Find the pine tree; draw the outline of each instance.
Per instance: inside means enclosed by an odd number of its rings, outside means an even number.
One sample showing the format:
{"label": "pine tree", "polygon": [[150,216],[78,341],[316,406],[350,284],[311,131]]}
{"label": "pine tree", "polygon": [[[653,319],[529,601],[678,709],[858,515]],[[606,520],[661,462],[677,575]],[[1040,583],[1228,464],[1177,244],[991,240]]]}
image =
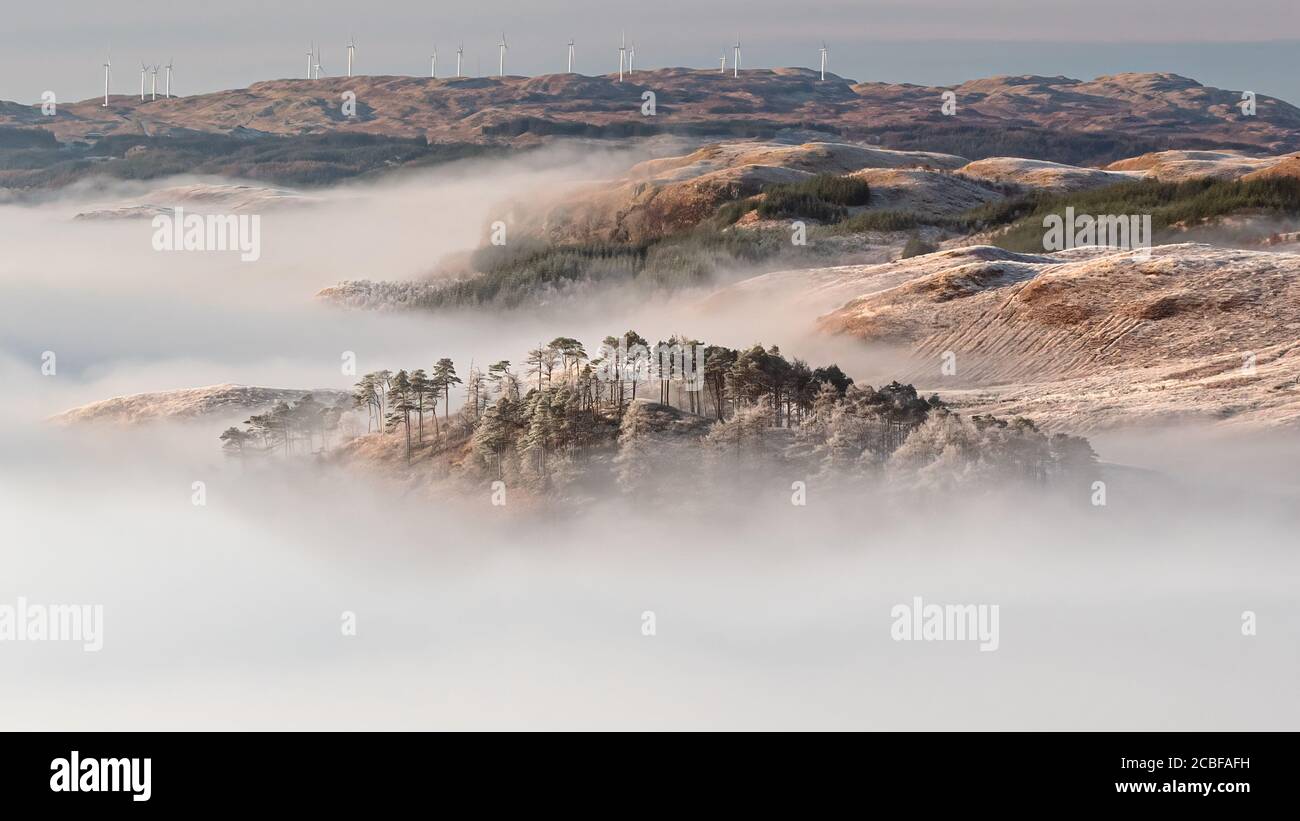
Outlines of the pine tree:
{"label": "pine tree", "polygon": [[388,397],[392,428],[400,423],[404,426],[406,438],[406,456],[408,465],[411,459],[411,431],[410,416],[416,407],[412,400],[412,394],[409,376],[405,370],[399,370],[391,380]]}
{"label": "pine tree", "polygon": [[378,420],[378,404],[376,398],[376,383],[374,374],[365,374],[358,382],[354,388],[352,395],[353,406],[359,409],[364,407],[367,412],[367,432],[371,431],[371,422]]}
{"label": "pine tree", "polygon": [[292,451],[292,408],[282,400],[275,404],[270,412],[267,424],[273,441],[277,439],[284,444],[286,458]]}
{"label": "pine tree", "polygon": [[519,386],[518,379],[510,369],[512,364],[507,360],[501,360],[490,366],[486,377],[492,384],[493,392],[498,399],[504,397],[508,398],[513,402],[519,401]]}
{"label": "pine tree", "polygon": [[543,377],[545,377],[546,383],[550,384],[553,376],[553,372],[559,360],[559,355],[556,349],[550,346],[541,346],[528,352],[527,363],[529,367],[527,375],[536,377],[536,389],[541,390],[543,386]]}
{"label": "pine tree", "polygon": [[472,364],[465,384],[466,390],[466,406],[472,409],[476,421],[480,420],[482,415],[486,409],[488,401],[485,377]]}
{"label": "pine tree", "polygon": [[237,456],[242,460],[245,456],[245,451],[252,434],[233,426],[226,429],[219,437],[223,444],[223,448],[229,453]]}
{"label": "pine tree", "polygon": [[495,478],[500,479],[504,478],[504,456],[514,444],[517,423],[514,417],[515,409],[508,397],[500,397],[497,402],[485,410],[475,428],[472,440],[472,446],[474,451],[491,471]]}
{"label": "pine tree", "polygon": [[519,444],[520,456],[529,474],[534,477],[545,487],[548,481],[547,455],[553,449],[556,436],[555,420],[552,415],[550,392],[535,391],[530,394],[526,412],[527,430]]}
{"label": "pine tree", "polygon": [[[635,331],[629,330],[624,335],[629,361],[624,363],[627,371],[627,377],[631,384],[631,399],[636,400],[638,383],[648,381],[649,377],[649,344],[647,340]],[[622,412],[622,398],[620,394],[619,412]]]}
{"label": "pine tree", "polygon": [[423,415],[426,410],[426,400],[433,388],[424,370],[416,369],[409,375],[409,385],[411,396],[414,401],[418,432],[417,440],[418,444],[423,444]]}
{"label": "pine tree", "polygon": [[571,367],[576,370],[587,357],[585,350],[578,340],[567,337],[557,337],[548,344],[548,348],[559,355],[561,368],[567,378]]}
{"label": "pine tree", "polygon": [[726,387],[727,375],[735,362],[738,355],[736,351],[722,346],[708,346],[705,350],[705,364],[704,379],[707,392],[711,393],[714,404],[717,420],[723,422],[725,415],[724,408],[728,397]]}
{"label": "pine tree", "polygon": [[313,434],[321,422],[320,412],[324,407],[309,393],[301,397],[293,407],[289,420],[292,430],[301,432],[307,443],[307,452],[311,453],[314,445]]}
{"label": "pine tree", "polygon": [[456,373],[453,361],[448,358],[442,358],[435,365],[433,371],[432,384],[435,390],[441,390],[444,395],[444,422],[448,419],[450,400],[450,390],[452,385],[463,383]]}

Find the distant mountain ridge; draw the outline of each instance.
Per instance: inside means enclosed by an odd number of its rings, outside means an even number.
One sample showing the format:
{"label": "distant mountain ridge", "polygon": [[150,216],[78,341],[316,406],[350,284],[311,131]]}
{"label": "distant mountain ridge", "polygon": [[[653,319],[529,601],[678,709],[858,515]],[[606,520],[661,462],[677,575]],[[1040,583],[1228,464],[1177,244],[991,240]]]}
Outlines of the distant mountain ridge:
{"label": "distant mountain ridge", "polygon": [[[933,140],[959,140],[961,130],[1001,130],[1008,142],[1041,132],[1076,135],[1089,141],[1088,152],[1102,157],[1108,144],[1130,140],[1112,159],[1144,152],[1130,141],[1146,141],[1154,147],[1254,147],[1272,154],[1300,150],[1300,109],[1286,102],[1259,94],[1254,117],[1241,113],[1242,92],[1208,87],[1188,78],[1168,73],[1116,74],[1085,81],[1065,77],[1007,76],[971,80],[949,88],[855,81],[800,68],[743,70],[738,78],[706,70],[669,68],[639,72],[626,78],[564,74],[502,78],[334,77],[315,80],[269,80],[241,89],[146,101],[130,95],[113,95],[106,109],[99,98],[61,105],[54,117],[43,116],[39,107],[0,102],[0,127],[40,128],[66,142],[110,135],[238,134],[250,138],[352,132],[452,143],[501,143],[525,145],[553,137],[629,137],[668,133],[698,136],[771,137],[784,132],[828,134],[898,148],[918,148],[924,131]],[[356,94],[356,117],[345,117],[341,109],[344,91]],[[956,113],[948,117],[940,110],[946,90],[955,94]],[[644,91],[654,91],[656,110],[652,117],[642,113]],[[930,148],[979,159],[977,153],[933,144]],[[1075,162],[1091,158],[1056,154],[1051,160]],[[993,154],[1025,156],[1012,145]]]}

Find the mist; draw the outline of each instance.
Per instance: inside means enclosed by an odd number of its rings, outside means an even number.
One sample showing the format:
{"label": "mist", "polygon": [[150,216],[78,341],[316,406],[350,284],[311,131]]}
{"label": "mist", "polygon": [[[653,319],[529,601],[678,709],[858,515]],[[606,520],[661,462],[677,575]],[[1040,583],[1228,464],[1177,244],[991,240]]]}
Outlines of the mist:
{"label": "mist", "polygon": [[[57,643],[8,643],[0,723],[8,729],[613,728],[1006,728],[1277,729],[1297,726],[1300,714],[1289,689],[1300,668],[1293,650],[1300,626],[1294,607],[1296,506],[1264,502],[1250,490],[1156,489],[1139,482],[1113,481],[1110,506],[1014,494],[898,499],[842,498],[813,485],[805,508],[772,492],[708,513],[616,496],[579,510],[521,516],[472,496],[432,499],[369,477],[294,463],[252,474],[191,437],[153,433],[87,437],[46,428],[6,442],[0,496],[7,533],[0,600],[102,603],[105,612],[104,649],[95,654]],[[890,640],[890,608],[914,596],[930,601],[994,603],[1002,608],[1000,648],[987,654],[968,643],[906,643]],[[701,492],[686,469],[661,481],[683,499]],[[1240,614],[1258,613],[1259,636],[1240,636]],[[356,636],[339,635],[343,613],[356,614]],[[191,504],[193,481],[206,482],[206,506]],[[656,635],[640,632],[644,612],[656,614]]]}
{"label": "mist", "polygon": [[[347,389],[356,379],[340,371],[341,354],[355,352],[358,372],[511,359],[560,334],[588,344],[633,327],[652,340],[680,332],[735,347],[761,341],[818,365],[836,361],[860,383],[887,380],[894,354],[810,334],[815,311],[744,302],[733,311],[695,291],[653,300],[618,292],[559,311],[347,312],[313,301],[315,291],[346,279],[415,279],[436,275],[439,260],[476,247],[501,203],[616,174],[641,156],[561,148],[540,159],[466,162],[404,178],[310,192],[313,202],[264,213],[262,260],[244,265],[235,255],[153,252],[148,220],[72,221],[88,208],[143,195],[138,187],[81,192],[33,206],[1,206],[0,377],[10,389],[0,411],[0,516],[6,524],[0,599],[104,605],[104,648],[95,654],[57,641],[0,644],[0,725],[7,729],[992,729],[1300,729],[1292,684],[1300,675],[1300,614],[1296,610],[1297,446],[1282,436],[1188,428],[1120,432],[1094,437],[1109,501],[1099,508],[1086,493],[1038,493],[1003,487],[958,494],[855,492],[775,470],[719,483],[684,462],[654,477],[654,500],[612,488],[580,506],[493,506],[488,482],[455,495],[338,460],[284,459],[251,469],[220,452],[221,419],[120,429],[51,426],[45,418],[71,406],[116,395],[229,382],[275,387]],[[891,608],[916,596],[938,603],[990,603],[1002,608],[997,652],[963,642],[899,642],[890,637]],[[807,505],[791,505],[791,484],[808,482]],[[42,352],[57,353],[57,374],[41,374]],[[1258,616],[1258,635],[1242,635],[1243,612]],[[340,631],[347,614],[355,616],[355,636]]]}

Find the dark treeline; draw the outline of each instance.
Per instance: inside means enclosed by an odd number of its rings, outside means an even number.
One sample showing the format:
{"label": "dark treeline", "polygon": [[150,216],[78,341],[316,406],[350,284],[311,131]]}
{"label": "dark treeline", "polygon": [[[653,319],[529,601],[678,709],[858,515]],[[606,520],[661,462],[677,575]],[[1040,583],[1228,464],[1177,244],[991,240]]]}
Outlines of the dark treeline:
{"label": "dark treeline", "polygon": [[965,220],[972,231],[1007,225],[1006,231],[995,238],[995,243],[1010,250],[1030,252],[1043,250],[1043,218],[1049,214],[1063,215],[1068,206],[1080,214],[1150,214],[1155,242],[1168,241],[1174,229],[1193,226],[1242,212],[1256,212],[1284,216],[1300,215],[1300,180],[1289,177],[1265,177],[1248,180],[1197,179],[1182,182],[1134,181],[1071,194],[1045,194],[1016,198],[968,213]]}
{"label": "dark treeline", "polygon": [[751,211],[756,211],[761,219],[808,219],[831,223],[841,221],[849,215],[848,208],[867,205],[870,200],[870,187],[865,181],[855,177],[832,174],[819,174],[798,182],[773,185],[764,188],[762,194],[728,203],[720,208],[714,221],[720,226],[730,225]]}
{"label": "dark treeline", "polygon": [[413,300],[409,307],[427,309],[487,305],[510,307],[533,303],[582,285],[632,283],[650,290],[668,290],[699,285],[712,281],[720,269],[732,266],[751,266],[773,257],[789,246],[788,236],[759,232],[740,234],[703,227],[639,243],[590,242],[552,245],[537,239],[519,239],[506,246],[486,246],[476,251],[471,260],[477,275],[430,291]]}
{"label": "dark treeline", "polygon": [[864,211],[819,229],[830,234],[850,234],[868,231],[910,231],[928,225],[960,233],[1005,229],[991,239],[993,243],[1012,251],[1039,252],[1043,250],[1043,218],[1049,214],[1063,215],[1068,206],[1080,214],[1150,214],[1157,241],[1167,240],[1173,228],[1191,226],[1245,211],[1291,216],[1300,215],[1300,180],[1287,177],[1266,177],[1250,180],[1197,179],[1180,182],[1137,180],[1081,191],[1063,193],[1043,191],[1010,196],[951,217],[940,217],[895,210]]}
{"label": "dark treeline", "polygon": [[798,182],[773,185],[764,188],[761,194],[730,202],[720,208],[714,220],[715,225],[724,226],[733,224],[747,213],[755,210],[761,219],[809,219],[824,222],[838,222],[848,217],[848,207],[865,206],[870,202],[870,188],[866,182],[856,177],[831,174],[819,174]]}

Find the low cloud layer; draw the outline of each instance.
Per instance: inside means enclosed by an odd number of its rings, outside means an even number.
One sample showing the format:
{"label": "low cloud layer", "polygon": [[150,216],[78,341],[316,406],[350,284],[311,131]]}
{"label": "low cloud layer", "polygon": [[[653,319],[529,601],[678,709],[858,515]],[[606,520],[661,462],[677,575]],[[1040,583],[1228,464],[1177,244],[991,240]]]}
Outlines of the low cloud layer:
{"label": "low cloud layer", "polygon": [[[784,489],[800,477],[746,477],[778,491],[704,510],[623,495],[615,488],[580,509],[519,511],[490,505],[490,488],[454,497],[303,457],[248,469],[223,455],[206,423],[112,431],[48,426],[43,418],[72,405],[121,393],[230,382],[286,387],[349,387],[339,355],[354,350],[360,371],[511,358],[562,333],[590,343],[632,326],[651,339],[682,332],[737,346],[761,341],[816,362],[837,361],[861,382],[881,381],[891,355],[805,335],[811,319],[771,306],[734,313],[706,310],[693,298],[641,304],[620,294],[570,311],[467,312],[455,316],[339,312],[311,301],[314,290],[347,278],[403,279],[426,275],[441,256],[474,246],[498,201],[600,175],[635,158],[568,155],[537,165],[469,163],[393,184],[342,187],[312,208],[265,215],[262,261],[152,252],[147,222],[72,223],[85,197],[0,213],[0,241],[13,250],[0,264],[0,376],[12,389],[0,412],[0,520],[6,521],[0,599],[104,606],[103,650],[90,654],[60,643],[0,643],[8,674],[0,684],[0,725],[16,729],[343,728],[1138,728],[1271,729],[1300,727],[1290,683],[1300,674],[1296,657],[1295,448],[1284,441],[1183,429],[1097,437],[1093,445],[1112,464],[1108,503],[987,488],[961,495],[888,498],[809,487],[807,506],[792,506]],[[917,596],[936,603],[999,605],[1001,633],[996,653],[962,642],[894,642],[890,609]],[[689,464],[655,477],[660,500],[709,498]],[[42,352],[58,353],[56,375],[41,375]],[[1258,618],[1257,635],[1242,635],[1244,612]],[[352,613],[355,636],[340,628]]]}

